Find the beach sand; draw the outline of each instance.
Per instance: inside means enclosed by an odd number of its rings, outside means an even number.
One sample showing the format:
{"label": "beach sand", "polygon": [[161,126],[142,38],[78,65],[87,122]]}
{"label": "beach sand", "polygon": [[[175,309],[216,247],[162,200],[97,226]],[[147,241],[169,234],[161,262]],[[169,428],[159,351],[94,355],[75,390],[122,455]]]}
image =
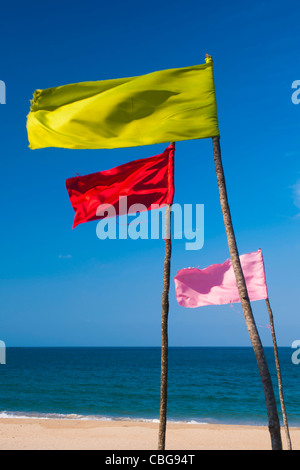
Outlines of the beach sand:
{"label": "beach sand", "polygon": [[[45,419],[8,418],[0,420],[0,450],[115,450],[157,450],[158,423],[149,422],[121,421],[87,421],[72,419]],[[168,423],[167,429],[166,450],[271,450],[269,433],[267,427],[235,425]],[[300,450],[300,428],[290,428],[293,450]],[[283,449],[287,449],[284,432],[282,428]]]}

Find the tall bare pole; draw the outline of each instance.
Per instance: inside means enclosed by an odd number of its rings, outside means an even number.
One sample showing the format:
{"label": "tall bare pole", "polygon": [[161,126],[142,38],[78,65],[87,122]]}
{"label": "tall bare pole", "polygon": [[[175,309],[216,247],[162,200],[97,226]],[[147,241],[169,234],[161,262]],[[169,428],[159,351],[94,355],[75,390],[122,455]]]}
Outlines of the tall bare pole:
{"label": "tall bare pole", "polygon": [[248,294],[245,280],[241,265],[235,236],[233,227],[228,199],[224,173],[221,157],[220,141],[219,137],[213,137],[213,149],[216,172],[221,206],[230,254],[234,272],[236,278],[239,294],[246,323],[251,342],[254,350],[262,382],[266,403],[268,418],[268,424],[271,440],[272,450],[282,450],[282,445],[280,429],[280,425],[274,392],[270,374],[262,345],[255,322]]}
{"label": "tall bare pole", "polygon": [[267,297],[266,303],[269,315],[270,321],[271,332],[272,336],[275,360],[277,373],[279,393],[284,425],[287,444],[288,450],[292,450],[292,445],[290,436],[288,423],[285,405],[283,393],[283,389],[281,371],[277,343],[275,331],[273,315],[269,300]]}
{"label": "tall bare pole", "polygon": [[172,207],[169,203],[166,208],[165,219],[165,249],[164,272],[162,299],[161,335],[161,375],[160,398],[160,417],[158,443],[158,450],[165,450],[167,416],[167,398],[168,376],[168,327],[169,305],[170,270],[172,245],[171,240],[171,211]]}

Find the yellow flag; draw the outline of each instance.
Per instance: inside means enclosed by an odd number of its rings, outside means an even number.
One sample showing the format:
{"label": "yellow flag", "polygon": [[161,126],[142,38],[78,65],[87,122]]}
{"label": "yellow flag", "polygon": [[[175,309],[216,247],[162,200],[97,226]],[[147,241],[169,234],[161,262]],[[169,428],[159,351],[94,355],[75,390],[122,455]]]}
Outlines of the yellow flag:
{"label": "yellow flag", "polygon": [[130,147],[185,140],[213,137],[219,135],[213,72],[213,61],[209,56],[204,64],[184,68],[164,70],[137,77],[71,84],[49,89],[35,91],[27,121],[27,126],[30,148],[58,147],[76,149],[92,149]]}

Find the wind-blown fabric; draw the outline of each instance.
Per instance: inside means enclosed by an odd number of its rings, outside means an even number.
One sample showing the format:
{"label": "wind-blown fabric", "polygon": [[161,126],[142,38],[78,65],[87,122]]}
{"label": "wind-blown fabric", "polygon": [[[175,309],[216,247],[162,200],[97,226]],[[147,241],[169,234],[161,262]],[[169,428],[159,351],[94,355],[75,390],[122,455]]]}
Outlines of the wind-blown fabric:
{"label": "wind-blown fabric", "polygon": [[[222,264],[215,264],[203,269],[191,268],[183,269],[179,271],[174,279],[175,282],[176,296],[179,305],[189,308],[194,308],[202,306],[235,303],[241,302],[231,260],[229,259]],[[255,252],[241,255],[240,260],[246,283],[250,301],[254,301],[268,298],[263,258],[261,250]]]}
{"label": "wind-blown fabric", "polygon": [[[115,215],[122,215],[129,213],[130,207],[134,204],[143,204],[147,210],[151,209],[151,205],[156,204],[158,208],[168,204],[172,204],[174,195],[174,154],[175,148],[172,143],[162,154],[148,158],[138,160],[127,163],[109,170],[83,176],[79,176],[67,179],[66,186],[75,214],[73,229],[79,224],[90,221],[112,216],[109,212],[101,216],[97,215],[99,206],[112,205],[115,210]],[[119,204],[120,200],[123,196],[127,196],[126,207]]]}
{"label": "wind-blown fabric", "polygon": [[27,121],[28,138],[31,149],[50,147],[60,147],[74,149],[92,149],[130,147],[185,140],[212,137],[219,135],[212,60],[209,56],[204,64],[184,68],[164,70],[136,77],[71,84],[48,89],[35,91]]}

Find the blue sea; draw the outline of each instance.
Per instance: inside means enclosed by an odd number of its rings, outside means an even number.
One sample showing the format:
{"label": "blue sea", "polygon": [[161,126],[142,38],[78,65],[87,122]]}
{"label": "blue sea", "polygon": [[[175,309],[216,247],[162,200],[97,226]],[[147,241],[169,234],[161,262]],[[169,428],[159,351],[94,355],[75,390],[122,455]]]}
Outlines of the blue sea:
{"label": "blue sea", "polygon": [[[38,417],[49,418],[117,420],[144,420],[157,421],[159,417],[160,387],[160,348],[151,347],[113,348],[91,347],[39,348],[7,348],[6,365],[0,365],[0,417]],[[195,423],[218,423],[267,425],[267,418],[263,390],[255,358],[252,348],[225,347],[215,348],[170,347],[169,355],[168,420]],[[290,426],[300,426],[300,390],[299,386],[300,366],[292,363],[291,357],[293,350],[289,348],[279,348],[285,403]],[[274,385],[275,395],[279,396],[273,348],[264,348]],[[278,409],[282,423],[280,404],[278,397]]]}

